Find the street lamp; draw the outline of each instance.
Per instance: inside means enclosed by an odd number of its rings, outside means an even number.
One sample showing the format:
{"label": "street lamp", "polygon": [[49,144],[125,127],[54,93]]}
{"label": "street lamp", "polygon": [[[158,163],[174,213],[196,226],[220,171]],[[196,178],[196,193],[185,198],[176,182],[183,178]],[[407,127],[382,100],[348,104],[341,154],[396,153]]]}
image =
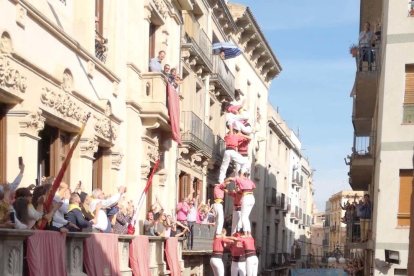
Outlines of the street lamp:
{"label": "street lamp", "polygon": [[342,253],[340,249],[339,250],[339,245],[337,245],[334,250],[331,254],[327,261],[328,261],[329,266],[334,266],[338,263],[339,265],[343,265],[346,263],[346,259],[344,258]]}

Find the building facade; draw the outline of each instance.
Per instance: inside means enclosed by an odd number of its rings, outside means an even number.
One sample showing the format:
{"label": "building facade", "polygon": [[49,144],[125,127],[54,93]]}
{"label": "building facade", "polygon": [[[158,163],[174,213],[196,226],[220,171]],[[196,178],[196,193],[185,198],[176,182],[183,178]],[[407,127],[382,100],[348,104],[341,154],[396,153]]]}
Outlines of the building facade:
{"label": "building facade", "polygon": [[[159,158],[160,165],[139,215],[140,232],[146,213],[157,200],[167,212],[173,215],[177,202],[191,193],[204,201],[212,197],[212,187],[217,181],[224,147],[225,117],[221,110],[222,102],[234,99],[236,90],[244,98],[254,131],[248,154],[252,163],[252,176],[258,187],[266,187],[268,153],[266,140],[268,129],[268,93],[271,82],[281,71],[281,67],[248,7],[219,0],[183,0],[109,1],[99,0],[86,2],[51,0],[45,2],[23,0],[19,1],[0,1],[1,16],[0,21],[0,140],[1,148],[0,161],[1,181],[11,180],[19,171],[14,161],[21,155],[26,165],[22,186],[28,186],[46,176],[56,175],[86,115],[91,114],[80,143],[75,152],[63,180],[73,188],[81,181],[83,191],[90,193],[96,187],[112,194],[121,185],[127,186],[127,198],[135,200],[145,187],[151,170]],[[158,56],[159,51],[165,51],[165,58],[162,63],[178,70],[182,82],[177,91],[180,97],[180,125],[182,145],[173,141],[166,92],[167,81],[160,72],[149,72],[148,64],[151,59]],[[208,260],[212,245],[207,242],[192,252],[183,251],[184,275],[209,275]],[[244,54],[232,60],[223,60],[212,54],[211,43],[229,41],[239,46]],[[285,177],[280,189],[285,192],[285,216],[292,184],[290,153],[293,145],[281,150],[286,155],[283,167]],[[298,229],[278,227],[284,238],[274,243],[282,246],[275,253],[290,253],[293,242],[298,236],[290,232]],[[262,234],[268,231],[260,219],[253,219],[253,231],[258,247],[263,249],[267,246],[269,237]],[[255,194],[258,204],[265,196],[265,190],[258,189]],[[257,207],[252,212],[251,218],[259,218],[264,209]],[[261,265],[267,263],[264,259],[271,249],[261,255]],[[212,231],[199,238],[209,239]],[[283,219],[292,225],[296,223],[288,218]],[[229,199],[226,203],[227,210],[232,204]]]}
{"label": "building facade", "polygon": [[325,212],[319,212],[314,209],[311,228],[311,252],[312,256],[311,263],[312,267],[318,268],[323,266],[323,257],[325,256],[324,249],[325,232],[324,227],[325,219],[326,215]]}
{"label": "building facade", "polygon": [[[385,0],[383,1],[361,1],[360,16],[360,32],[364,31],[366,23],[370,23],[373,36],[369,46],[360,44],[359,53],[356,57],[357,61],[356,80],[351,94],[353,101],[354,146],[350,159],[350,185],[355,190],[368,190],[372,202],[373,210],[370,225],[370,233],[368,242],[362,242],[353,247],[364,250],[364,275],[403,275],[407,273],[407,263],[409,247],[410,206],[410,196],[412,192],[413,170],[412,151],[414,142],[413,119],[413,74],[414,54],[408,50],[414,46],[413,33],[414,20],[412,1],[393,2]],[[398,251],[399,257],[398,263],[392,263],[384,258],[386,250]]]}
{"label": "building facade", "polygon": [[299,140],[280,115],[272,106],[268,105],[266,148],[265,185],[257,188],[258,192],[263,194],[265,200],[260,204],[256,204],[254,208],[258,215],[253,218],[254,224],[261,225],[263,230],[259,233],[264,241],[264,246],[261,246],[260,263],[264,275],[288,275],[290,267],[310,267],[311,244],[310,239],[311,235],[310,230],[313,200],[312,170],[308,162],[301,154]]}

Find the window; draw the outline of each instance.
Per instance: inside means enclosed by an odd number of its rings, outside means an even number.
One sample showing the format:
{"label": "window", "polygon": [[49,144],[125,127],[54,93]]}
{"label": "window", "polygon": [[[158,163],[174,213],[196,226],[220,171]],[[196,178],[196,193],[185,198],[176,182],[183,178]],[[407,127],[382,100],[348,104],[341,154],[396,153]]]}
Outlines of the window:
{"label": "window", "polygon": [[98,151],[94,154],[94,158],[92,170],[92,190],[97,189],[97,188],[102,189],[103,169],[104,149],[105,148],[99,147],[98,146]]}
{"label": "window", "polygon": [[[39,133],[40,139],[38,147],[38,159],[39,169],[38,171],[40,174],[38,178],[41,179],[42,176],[56,176],[60,169],[69,151],[70,147],[70,134],[61,130],[57,128],[46,125],[44,129]],[[62,181],[69,184],[70,176],[70,165],[66,170]]]}
{"label": "window", "polygon": [[411,198],[413,179],[413,170],[400,170],[400,184],[399,203],[398,216],[397,214],[398,222],[398,226],[410,226],[410,218]]}
{"label": "window", "polygon": [[410,64],[405,66],[406,75],[405,80],[405,90],[403,108],[403,123],[408,124],[414,124],[414,64]]}
{"label": "window", "polygon": [[105,63],[107,55],[107,50],[108,50],[106,45],[108,41],[103,35],[103,31],[104,7],[104,0],[95,0],[95,56],[100,60]]}
{"label": "window", "polygon": [[191,183],[191,177],[189,174],[183,173],[179,175],[179,200],[180,202],[184,199],[189,195],[191,191],[191,187],[193,183]]}
{"label": "window", "polygon": [[2,104],[0,104],[0,182],[4,183],[5,182],[7,181],[6,171],[6,167],[7,161],[6,163],[7,155],[6,157],[7,141],[7,132],[6,117],[7,109],[6,111],[6,106]]}
{"label": "window", "polygon": [[95,0],[95,31],[101,35],[103,34],[103,11],[104,1],[102,0]]}
{"label": "window", "polygon": [[149,30],[149,57],[150,59],[155,57],[156,55],[155,51],[156,41],[156,31],[158,26],[152,23],[150,23]]}

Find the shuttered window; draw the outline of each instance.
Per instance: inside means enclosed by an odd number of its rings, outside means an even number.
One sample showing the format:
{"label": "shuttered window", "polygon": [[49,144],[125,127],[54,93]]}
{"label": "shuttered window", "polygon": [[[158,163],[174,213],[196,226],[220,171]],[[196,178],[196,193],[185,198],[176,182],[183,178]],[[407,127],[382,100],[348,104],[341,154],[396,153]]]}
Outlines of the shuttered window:
{"label": "shuttered window", "polygon": [[186,198],[187,198],[190,193],[192,189],[191,188],[192,185],[191,180],[191,176],[188,174],[187,174],[184,173],[179,176],[179,200],[181,201]]}
{"label": "shuttered window", "polygon": [[[6,113],[7,113],[5,105],[0,104],[0,182],[4,184],[7,180],[6,175],[6,164],[7,164],[6,160],[7,152],[6,154],[7,146],[7,136]],[[17,164],[17,159],[16,161],[16,166]]]}
{"label": "shuttered window", "polygon": [[410,219],[411,197],[413,181],[413,170],[400,170],[400,183],[399,202],[399,206],[397,218],[398,218],[398,226],[410,226]]}
{"label": "shuttered window", "polygon": [[406,65],[405,72],[406,70],[405,85],[405,90],[403,108],[403,123],[408,124],[414,124],[414,64],[408,64],[410,65]]}

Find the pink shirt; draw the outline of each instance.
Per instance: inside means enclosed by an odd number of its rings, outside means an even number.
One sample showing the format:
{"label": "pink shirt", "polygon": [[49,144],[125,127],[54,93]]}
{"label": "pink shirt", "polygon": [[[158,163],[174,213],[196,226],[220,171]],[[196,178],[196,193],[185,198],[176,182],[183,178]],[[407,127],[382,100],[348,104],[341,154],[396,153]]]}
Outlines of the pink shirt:
{"label": "pink shirt", "polygon": [[228,194],[230,196],[233,198],[233,205],[236,207],[241,207],[241,201],[243,194],[239,192],[231,191],[229,191]]}
{"label": "pink shirt", "polygon": [[235,180],[235,184],[237,185],[240,190],[252,190],[256,188],[256,186],[254,182],[247,178],[241,178],[237,177]]}
{"label": "pink shirt", "polygon": [[243,241],[239,240],[239,241],[234,242],[230,249],[232,257],[240,257],[245,255],[245,250]]}
{"label": "pink shirt", "polygon": [[238,152],[241,154],[247,154],[248,152],[248,148],[250,141],[251,140],[244,137],[240,137],[242,138],[239,141],[238,148]]}
{"label": "pink shirt", "polygon": [[177,220],[182,221],[187,221],[187,216],[189,209],[189,207],[187,203],[185,202],[179,202],[177,205]]}
{"label": "pink shirt", "polygon": [[241,238],[244,244],[245,250],[248,251],[254,251],[256,250],[255,245],[255,241],[253,237],[243,237]]}
{"label": "pink shirt", "polygon": [[239,144],[240,138],[243,138],[239,135],[233,134],[227,134],[224,138],[225,144],[227,149],[228,148],[232,148],[237,149],[237,148]]}
{"label": "pink shirt", "polygon": [[225,187],[224,183],[220,183],[222,184],[215,185],[214,190],[214,199],[224,199],[225,192],[224,191]]}

